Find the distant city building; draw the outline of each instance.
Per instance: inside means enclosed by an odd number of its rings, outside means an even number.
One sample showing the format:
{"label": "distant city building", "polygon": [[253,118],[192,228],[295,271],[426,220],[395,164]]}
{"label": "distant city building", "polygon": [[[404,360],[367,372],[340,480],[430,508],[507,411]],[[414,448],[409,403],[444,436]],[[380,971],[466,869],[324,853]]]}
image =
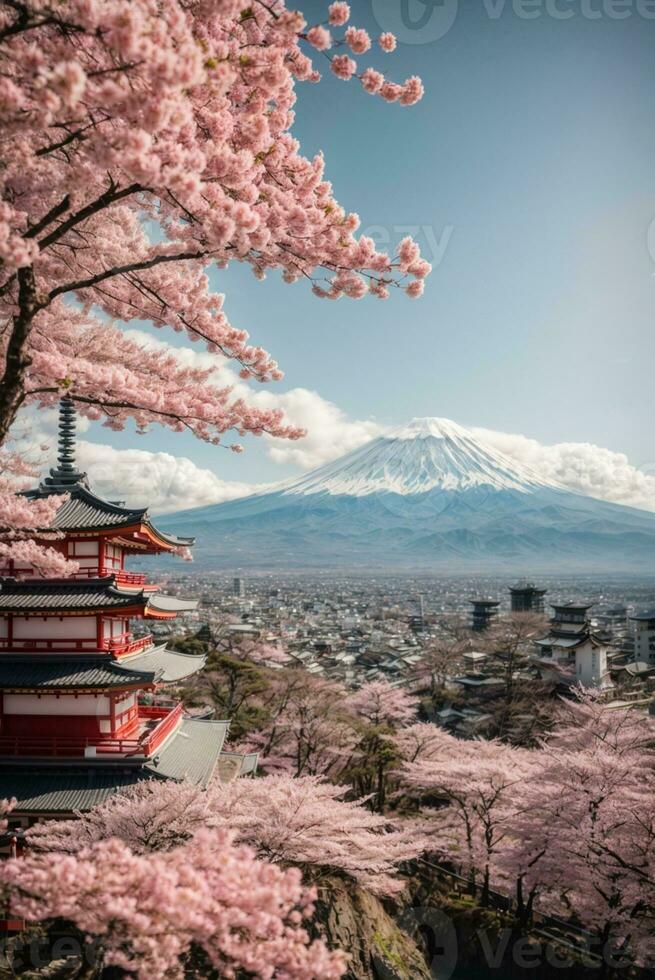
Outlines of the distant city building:
{"label": "distant city building", "polygon": [[425,629],[424,600],[423,594],[419,594],[415,601],[414,600],[415,609],[414,613],[410,616],[409,623],[410,629],[416,634],[424,633]]}
{"label": "distant city building", "polygon": [[588,615],[591,604],[571,602],[552,606],[554,613],[548,635],[535,641],[539,652],[534,658],[544,679],[567,686],[578,684],[590,687],[611,687],[612,683],[609,676],[607,647],[593,630]]}
{"label": "distant city building", "polygon": [[532,583],[527,582],[520,582],[510,587],[511,603],[511,613],[528,613],[543,614],[544,610],[544,597],[547,590],[539,588]]}
{"label": "distant city building", "polygon": [[473,599],[469,601],[473,607],[471,611],[471,628],[478,633],[487,630],[498,613],[499,601],[488,599]]}
{"label": "distant city building", "polygon": [[233,592],[234,596],[241,598],[245,598],[246,592],[244,579],[240,577],[234,577],[233,582]]}
{"label": "distant city building", "polygon": [[655,665],[655,607],[644,612],[636,614],[630,617],[632,621],[636,624],[635,632],[634,655],[635,662],[641,662],[651,665]]}

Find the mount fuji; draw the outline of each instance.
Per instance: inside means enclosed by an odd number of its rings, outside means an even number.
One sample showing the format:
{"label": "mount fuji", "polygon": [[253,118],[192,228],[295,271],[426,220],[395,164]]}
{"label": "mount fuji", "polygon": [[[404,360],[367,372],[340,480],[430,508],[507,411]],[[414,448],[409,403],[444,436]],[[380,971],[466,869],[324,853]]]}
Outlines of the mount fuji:
{"label": "mount fuji", "polygon": [[195,558],[201,567],[302,568],[462,571],[535,569],[557,571],[655,571],[655,513],[626,507],[585,496],[552,482],[483,443],[466,429],[446,419],[421,418],[380,437],[342,457],[308,473],[237,500],[167,515],[164,523],[177,533],[196,536]]}

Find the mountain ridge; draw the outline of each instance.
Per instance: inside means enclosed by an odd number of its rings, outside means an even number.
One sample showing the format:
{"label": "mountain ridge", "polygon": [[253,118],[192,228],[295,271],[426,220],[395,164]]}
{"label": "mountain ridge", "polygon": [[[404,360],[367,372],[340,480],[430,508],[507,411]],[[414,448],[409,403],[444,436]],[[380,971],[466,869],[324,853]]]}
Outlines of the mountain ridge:
{"label": "mountain ridge", "polygon": [[449,419],[418,418],[317,469],[240,499],[167,515],[163,525],[180,533],[197,535],[195,554],[202,567],[371,567],[391,569],[409,568],[514,570],[519,562],[543,570],[655,569],[655,514],[585,496],[546,479],[489,446],[466,429]]}

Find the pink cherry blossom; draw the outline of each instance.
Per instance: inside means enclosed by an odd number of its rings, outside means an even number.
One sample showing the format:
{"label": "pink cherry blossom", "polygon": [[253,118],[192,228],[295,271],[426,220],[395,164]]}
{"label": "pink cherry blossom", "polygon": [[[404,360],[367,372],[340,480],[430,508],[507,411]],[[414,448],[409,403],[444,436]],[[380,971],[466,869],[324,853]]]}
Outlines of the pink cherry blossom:
{"label": "pink cherry blossom", "polygon": [[387,725],[394,727],[400,727],[414,720],[416,716],[417,705],[407,693],[399,688],[395,688],[385,681],[374,681],[362,685],[357,692],[350,696],[347,701],[347,706],[357,714],[376,726]]}
{"label": "pink cherry blossom", "polygon": [[397,875],[398,865],[421,854],[427,843],[411,826],[397,827],[387,818],[371,812],[366,806],[345,797],[351,792],[349,786],[336,786],[314,777],[290,778],[287,774],[252,780],[236,780],[223,784],[215,782],[206,791],[193,784],[158,781],[138,784],[75,821],[47,822],[32,829],[27,836],[29,849],[77,854],[109,838],[119,838],[137,854],[168,851],[187,842],[202,828],[229,829],[236,841],[252,846],[262,859],[301,869],[306,880],[318,879],[323,874],[334,871],[346,876],[374,894],[382,896],[396,894],[404,887]]}
{"label": "pink cherry blossom", "polygon": [[311,28],[307,33],[307,39],[313,47],[320,51],[326,50],[330,48],[332,43],[332,39],[329,31],[321,25],[318,25]]}
{"label": "pink cherry blossom", "polygon": [[376,70],[369,67],[364,70],[361,77],[362,87],[371,94],[375,94],[379,92],[385,80],[383,74]]}
{"label": "pink cherry blossom", "polygon": [[342,26],[350,19],[350,6],[345,2],[333,2],[329,7],[329,21],[332,26]]}
{"label": "pink cherry blossom", "polygon": [[[84,416],[119,430],[131,420],[141,433],[155,422],[218,444],[232,445],[227,432],[299,439],[304,430],[288,424],[279,411],[256,408],[251,398],[236,396],[224,366],[232,364],[241,377],[270,384],[283,376],[274,358],[228,319],[223,295],[211,289],[208,272],[234,261],[247,263],[258,280],[275,269],[285,282],[308,281],[315,294],[324,298],[388,296],[390,288],[406,288],[406,275],[382,253],[360,248],[356,219],[335,200],[322,155],[305,158],[291,132],[299,83],[318,80],[318,71],[302,46],[326,45],[327,30],[319,25],[307,31],[303,14],[286,8],[282,0],[245,9],[236,2],[182,4],[174,0],[61,0],[43,17],[43,0],[26,0],[3,10],[0,21],[3,72],[0,81],[0,313],[6,326],[0,339],[0,446],[4,443],[21,406],[54,407],[62,393],[68,393]],[[361,78],[366,90],[410,105],[420,92],[413,78],[400,87],[367,70]],[[187,347],[145,344],[124,333],[121,325],[141,323],[183,336]],[[330,63],[334,74],[346,80],[356,75],[355,61],[341,54]],[[347,3],[333,3],[328,11],[331,25],[343,27],[351,13]],[[359,50],[368,47],[365,30],[345,31]],[[193,343],[205,357],[195,364],[186,354]],[[44,562],[54,568],[58,561],[54,544]]]}
{"label": "pink cherry blossom", "polygon": [[0,882],[11,889],[12,915],[39,921],[58,919],[68,921],[87,935],[102,937],[103,960],[99,965],[114,966],[142,980],[163,976],[181,980],[186,975],[185,962],[193,948],[202,950],[218,974],[227,977],[242,973],[265,980],[277,975],[292,980],[337,980],[345,972],[346,958],[339,952],[330,952],[320,940],[311,941],[301,922],[312,914],[315,893],[303,886],[297,868],[281,869],[256,858],[251,848],[233,844],[233,835],[224,830],[199,829],[189,842],[158,853],[138,854],[117,838],[86,845],[78,854],[34,853],[1,863]]}
{"label": "pink cherry blossom", "polygon": [[357,67],[356,62],[347,55],[337,55],[332,58],[331,63],[331,70],[337,77],[343,80],[349,80],[355,74]]}
{"label": "pink cherry blossom", "polygon": [[400,98],[400,103],[407,106],[415,104],[423,98],[424,92],[424,86],[418,76],[413,76],[407,80],[402,87],[402,92]]}
{"label": "pink cherry blossom", "polygon": [[396,37],[390,32],[385,32],[378,38],[379,45],[382,50],[387,53],[393,52],[397,45]]}
{"label": "pink cherry blossom", "polygon": [[371,40],[366,30],[356,28],[351,26],[346,29],[344,37],[346,42],[354,53],[359,55],[364,53],[370,49],[371,45]]}
{"label": "pink cherry blossom", "polygon": [[394,102],[399,100],[403,93],[403,87],[399,84],[388,81],[385,82],[380,90],[380,93],[383,99],[388,102]]}

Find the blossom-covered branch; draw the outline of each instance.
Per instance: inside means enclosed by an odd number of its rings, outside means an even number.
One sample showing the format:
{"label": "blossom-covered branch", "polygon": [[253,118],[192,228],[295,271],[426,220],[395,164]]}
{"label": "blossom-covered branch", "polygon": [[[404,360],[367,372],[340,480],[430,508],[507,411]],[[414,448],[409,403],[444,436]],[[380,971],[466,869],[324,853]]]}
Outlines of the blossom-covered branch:
{"label": "blossom-covered branch", "polygon": [[[153,420],[218,442],[228,429],[297,438],[302,430],[286,425],[279,413],[255,410],[216,385],[210,375],[192,379],[171,358],[154,366],[154,384],[143,384],[153,358],[132,346],[129,368],[124,376],[125,342],[111,322],[148,321],[160,328],[169,328],[238,363],[242,377],[265,382],[282,377],[275,360],[226,319],[222,296],[209,288],[207,266],[223,268],[231,261],[248,262],[258,278],[277,268],[287,282],[308,278],[318,296],[386,296],[393,285],[417,296],[430,269],[411,240],[403,240],[395,257],[377,251],[371,238],[356,236],[359,218],[340,207],[325,176],[322,156],[306,160],[291,133],[296,82],[320,78],[308,52],[327,49],[324,26],[307,27],[302,15],[278,0],[245,7],[235,0],[160,0],[27,0],[0,4],[0,42],[4,67],[0,81],[1,167],[0,236],[0,349],[5,365],[0,382],[0,443],[25,400],[50,406],[64,389],[90,417],[104,417],[116,428],[132,416],[140,427]],[[362,55],[371,45],[364,30],[347,25],[349,7],[335,2],[327,11],[331,30],[345,29],[335,43]],[[423,91],[416,78],[396,87],[368,69],[359,76],[364,88],[409,106]],[[356,72],[343,70],[343,55],[333,55],[330,68],[343,77]],[[381,51],[393,50],[393,38],[381,36]]]}

